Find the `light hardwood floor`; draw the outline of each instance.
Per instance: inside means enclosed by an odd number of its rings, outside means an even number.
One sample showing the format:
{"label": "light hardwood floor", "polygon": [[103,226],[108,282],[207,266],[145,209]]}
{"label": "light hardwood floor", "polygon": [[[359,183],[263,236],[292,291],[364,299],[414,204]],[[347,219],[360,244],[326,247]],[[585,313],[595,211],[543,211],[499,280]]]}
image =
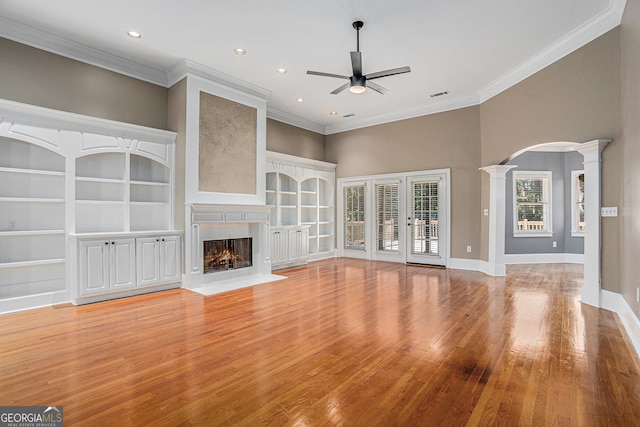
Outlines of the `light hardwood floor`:
{"label": "light hardwood floor", "polygon": [[345,259],[331,259],[280,272],[289,279],[207,297],[184,289],[77,307],[67,305],[0,315],[0,405],[63,405],[66,425],[112,426],[243,425],[377,426],[532,425],[632,426],[640,424],[640,364],[615,314],[579,303],[582,267],[574,265],[510,266],[507,278],[493,278],[479,273]]}

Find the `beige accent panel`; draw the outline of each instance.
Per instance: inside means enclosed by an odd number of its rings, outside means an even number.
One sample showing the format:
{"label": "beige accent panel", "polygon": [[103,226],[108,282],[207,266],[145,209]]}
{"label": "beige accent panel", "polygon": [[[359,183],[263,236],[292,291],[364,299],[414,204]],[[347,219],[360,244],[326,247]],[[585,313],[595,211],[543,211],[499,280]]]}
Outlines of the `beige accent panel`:
{"label": "beige accent panel", "polygon": [[199,191],[208,192],[243,194],[256,194],[256,153],[257,109],[213,95],[200,91],[199,148]]}
{"label": "beige accent panel", "polygon": [[168,90],[162,87],[41,50],[2,38],[0,39],[0,98],[48,108],[161,129],[167,129],[167,104]]}
{"label": "beige accent panel", "polygon": [[267,119],[267,150],[321,161],[325,161],[325,136],[321,134],[310,131],[283,123],[272,119]]}
{"label": "beige accent panel", "polygon": [[[470,107],[463,109],[415,118],[326,136],[326,160],[338,164],[336,177],[360,176],[447,168],[451,168],[451,257],[477,259],[480,255],[480,185],[481,173],[478,169],[480,165],[480,107]],[[472,253],[466,253],[466,245],[472,245]]]}
{"label": "beige accent panel", "polygon": [[176,229],[184,230],[185,224],[185,178],[186,174],[185,170],[186,154],[186,104],[187,96],[186,91],[187,85],[186,78],[172,86],[169,90],[168,103],[168,118],[167,116],[169,130],[177,132],[175,151],[175,184],[174,211],[175,225]]}
{"label": "beige accent panel", "polygon": [[622,154],[621,190],[620,227],[621,242],[620,249],[620,292],[637,316],[640,317],[640,304],[636,299],[636,290],[640,285],[640,264],[637,259],[640,252],[640,229],[639,225],[640,211],[640,81],[639,73],[640,67],[640,1],[627,1],[621,28],[621,41],[622,135],[619,142],[611,143],[621,147]]}

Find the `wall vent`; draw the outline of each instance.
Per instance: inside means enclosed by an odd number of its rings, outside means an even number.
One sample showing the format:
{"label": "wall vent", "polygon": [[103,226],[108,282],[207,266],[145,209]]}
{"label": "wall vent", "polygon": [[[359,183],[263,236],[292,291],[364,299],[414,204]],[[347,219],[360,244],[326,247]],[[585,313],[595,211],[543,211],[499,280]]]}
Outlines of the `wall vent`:
{"label": "wall vent", "polygon": [[442,91],[444,92],[435,93],[430,95],[431,98],[432,96],[432,98],[441,96],[448,95],[448,91]]}

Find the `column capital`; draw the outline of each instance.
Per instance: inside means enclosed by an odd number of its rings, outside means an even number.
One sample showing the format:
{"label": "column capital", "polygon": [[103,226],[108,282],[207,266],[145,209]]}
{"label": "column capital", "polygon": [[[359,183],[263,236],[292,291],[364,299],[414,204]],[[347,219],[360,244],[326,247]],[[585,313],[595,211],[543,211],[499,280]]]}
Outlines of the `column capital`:
{"label": "column capital", "polygon": [[575,147],[574,150],[585,156],[585,161],[587,156],[591,157],[594,155],[599,156],[606,146],[606,145],[612,141],[611,139],[597,139],[592,141],[583,143]]}
{"label": "column capital", "polygon": [[505,177],[507,172],[512,169],[517,167],[517,165],[491,165],[479,168],[479,169],[488,173],[492,177]]}

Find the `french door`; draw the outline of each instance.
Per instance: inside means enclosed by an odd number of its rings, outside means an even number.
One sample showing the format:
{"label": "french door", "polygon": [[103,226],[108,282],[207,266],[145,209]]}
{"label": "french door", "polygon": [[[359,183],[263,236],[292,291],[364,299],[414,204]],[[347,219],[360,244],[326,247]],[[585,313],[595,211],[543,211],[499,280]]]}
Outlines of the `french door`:
{"label": "french door", "polygon": [[445,266],[448,258],[448,238],[449,230],[447,222],[449,206],[447,185],[449,170],[442,170],[432,173],[393,174],[361,178],[357,181],[341,180],[340,186],[342,193],[341,207],[343,220],[338,233],[342,236],[342,245],[341,252],[343,256],[387,261],[413,263]]}
{"label": "french door", "polygon": [[446,266],[446,233],[441,232],[445,223],[445,217],[442,213],[444,195],[443,188],[443,179],[440,175],[430,177],[415,177],[407,180],[408,207],[407,207],[406,262]]}

